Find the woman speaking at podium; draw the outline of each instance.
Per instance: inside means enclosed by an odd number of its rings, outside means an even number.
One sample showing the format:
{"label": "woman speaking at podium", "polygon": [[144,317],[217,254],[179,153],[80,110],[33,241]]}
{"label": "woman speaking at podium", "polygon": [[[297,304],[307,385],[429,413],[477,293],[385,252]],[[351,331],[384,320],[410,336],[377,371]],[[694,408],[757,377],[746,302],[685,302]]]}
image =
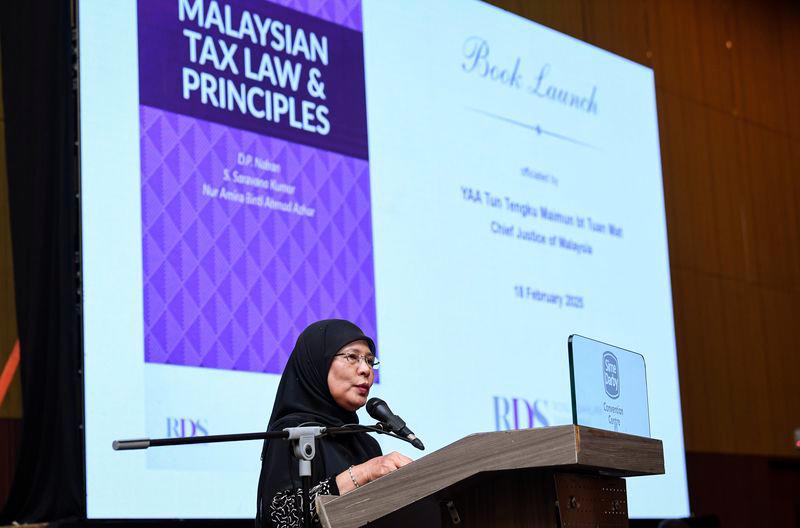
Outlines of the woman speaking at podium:
{"label": "woman speaking at podium", "polygon": [[[285,428],[306,425],[338,426],[357,423],[356,410],[365,405],[374,379],[374,370],[377,365],[374,341],[349,321],[331,319],[313,323],[300,334],[281,377],[269,423],[269,430],[279,431]],[[364,432],[317,439],[316,454],[312,462],[312,486],[309,493],[314,522],[319,523],[314,508],[315,496],[323,494],[340,495],[411,462],[409,458],[395,452],[382,456],[378,443]],[[284,440],[265,441],[262,453],[262,465],[258,487],[256,525],[260,528],[300,527],[302,523],[301,486],[297,462],[292,453],[291,443]]]}

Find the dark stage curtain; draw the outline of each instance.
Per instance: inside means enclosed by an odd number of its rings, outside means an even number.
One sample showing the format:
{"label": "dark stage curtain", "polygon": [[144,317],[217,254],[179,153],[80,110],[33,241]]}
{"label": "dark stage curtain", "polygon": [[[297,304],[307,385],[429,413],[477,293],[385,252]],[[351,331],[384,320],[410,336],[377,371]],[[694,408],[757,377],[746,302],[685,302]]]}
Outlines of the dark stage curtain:
{"label": "dark stage curtain", "polygon": [[0,518],[0,524],[86,517],[83,469],[81,366],[78,302],[76,293],[77,181],[75,158],[76,105],[72,85],[71,14],[69,1],[0,1],[0,34],[8,177],[18,325],[21,348],[21,376],[23,395],[23,420],[21,445],[13,486]]}

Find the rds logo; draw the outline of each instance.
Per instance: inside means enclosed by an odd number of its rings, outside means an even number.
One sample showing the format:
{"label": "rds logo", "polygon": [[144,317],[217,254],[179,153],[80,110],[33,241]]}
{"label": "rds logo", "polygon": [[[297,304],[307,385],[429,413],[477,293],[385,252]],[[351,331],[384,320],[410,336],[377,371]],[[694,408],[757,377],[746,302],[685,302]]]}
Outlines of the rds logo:
{"label": "rds logo", "polygon": [[603,375],[605,392],[610,398],[615,399],[619,397],[620,393],[620,385],[618,361],[614,354],[608,351],[603,354]]}
{"label": "rds logo", "polygon": [[547,404],[541,400],[536,400],[532,403],[524,398],[493,396],[494,405],[495,431],[502,431],[550,425],[550,421],[545,417],[542,411],[542,404]]}
{"label": "rds logo", "polygon": [[207,419],[197,419],[178,417],[166,417],[167,433],[167,437],[172,438],[177,438],[201,436],[209,436]]}

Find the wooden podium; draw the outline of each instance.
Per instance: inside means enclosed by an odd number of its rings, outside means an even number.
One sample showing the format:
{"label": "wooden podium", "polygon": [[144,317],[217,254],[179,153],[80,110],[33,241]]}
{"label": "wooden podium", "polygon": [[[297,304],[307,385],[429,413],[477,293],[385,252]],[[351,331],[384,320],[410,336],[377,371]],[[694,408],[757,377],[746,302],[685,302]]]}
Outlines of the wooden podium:
{"label": "wooden podium", "polygon": [[317,498],[317,511],[324,528],[353,528],[362,526],[427,528],[436,527],[470,528],[475,527],[628,527],[628,515],[625,477],[664,474],[662,441],[578,426],[569,425],[544,428],[472,434],[425,456],[411,464],[342,496],[322,496]]}

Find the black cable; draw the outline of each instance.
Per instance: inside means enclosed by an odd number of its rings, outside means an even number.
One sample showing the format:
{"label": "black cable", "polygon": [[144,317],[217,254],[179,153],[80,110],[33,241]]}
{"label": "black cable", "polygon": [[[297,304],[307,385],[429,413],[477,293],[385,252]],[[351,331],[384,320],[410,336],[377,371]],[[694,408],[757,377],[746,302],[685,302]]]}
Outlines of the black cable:
{"label": "black cable", "polygon": [[370,426],[359,424],[346,424],[342,426],[334,428],[327,428],[324,435],[335,435],[339,431],[335,431],[332,433],[328,432],[327,429],[338,429],[340,430],[350,428],[357,428],[362,430],[351,431],[354,433],[363,432],[364,429],[381,434],[387,435],[406,442],[413,445],[412,441],[390,430],[381,428],[380,423],[375,426]]}

